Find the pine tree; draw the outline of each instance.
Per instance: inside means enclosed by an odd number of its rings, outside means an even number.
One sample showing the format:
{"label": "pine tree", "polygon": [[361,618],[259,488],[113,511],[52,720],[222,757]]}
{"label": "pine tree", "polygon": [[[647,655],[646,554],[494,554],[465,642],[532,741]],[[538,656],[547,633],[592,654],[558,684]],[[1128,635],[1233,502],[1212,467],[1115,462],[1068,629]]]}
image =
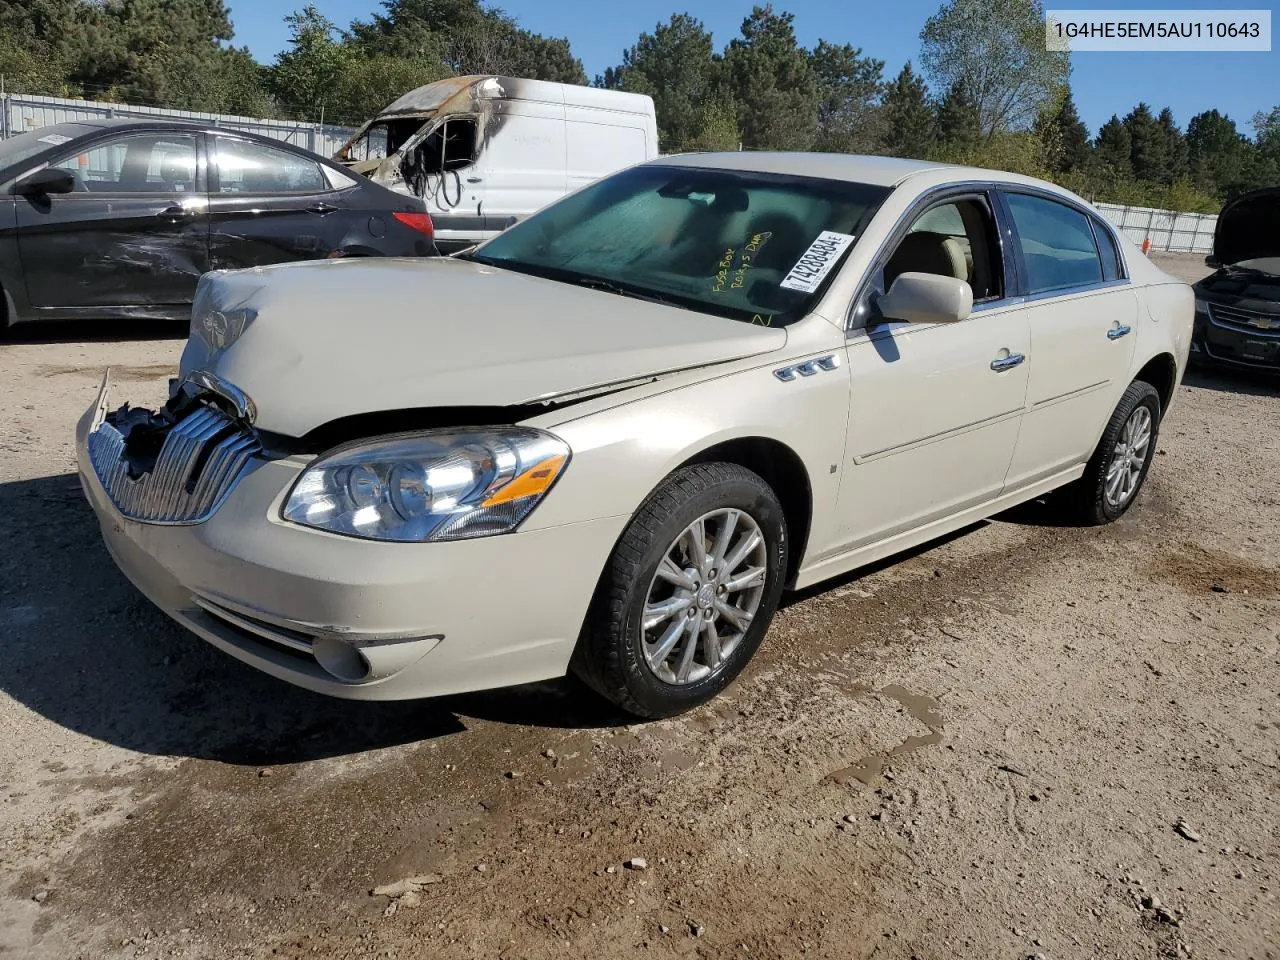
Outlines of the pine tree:
{"label": "pine tree", "polygon": [[1145,102],[1137,105],[1125,118],[1123,122],[1130,139],[1130,160],[1134,176],[1140,180],[1164,183],[1169,182],[1169,148],[1166,133]]}
{"label": "pine tree", "polygon": [[1171,109],[1167,107],[1159,113],[1158,122],[1165,137],[1166,149],[1166,170],[1164,182],[1169,184],[1189,179],[1189,150],[1186,139],[1177,126]]}
{"label": "pine tree", "polygon": [[1100,129],[1095,146],[1097,160],[1112,176],[1123,179],[1132,176],[1133,172],[1131,160],[1132,145],[1128,127],[1114,114]]}
{"label": "pine tree", "polygon": [[908,62],[889,85],[882,99],[882,108],[885,133],[882,148],[885,153],[896,156],[921,158],[928,155],[934,147],[934,115],[929,103],[926,85]]}
{"label": "pine tree", "polygon": [[979,140],[980,130],[980,113],[978,104],[970,94],[965,80],[962,76],[954,82],[938,105],[936,135],[939,146],[949,159],[964,160]]}

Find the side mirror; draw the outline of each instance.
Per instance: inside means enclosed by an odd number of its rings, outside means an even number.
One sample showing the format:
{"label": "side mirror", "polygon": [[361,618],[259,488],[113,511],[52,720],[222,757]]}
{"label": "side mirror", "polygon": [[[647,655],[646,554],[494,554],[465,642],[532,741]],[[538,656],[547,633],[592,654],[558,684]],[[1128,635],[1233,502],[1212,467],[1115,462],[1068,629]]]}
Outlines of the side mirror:
{"label": "side mirror", "polygon": [[1211,253],[1204,258],[1204,264],[1208,267],[1216,269],[1222,265],[1220,263]]}
{"label": "side mirror", "polygon": [[882,315],[889,320],[898,320],[913,323],[949,323],[962,321],[971,315],[973,303],[972,290],[968,283],[956,278],[927,273],[905,272],[895,279],[888,292],[878,298],[877,305]]}
{"label": "side mirror", "polygon": [[19,194],[31,196],[72,193],[75,188],[75,176],[71,172],[60,168],[48,167],[33,173],[17,182],[14,189]]}

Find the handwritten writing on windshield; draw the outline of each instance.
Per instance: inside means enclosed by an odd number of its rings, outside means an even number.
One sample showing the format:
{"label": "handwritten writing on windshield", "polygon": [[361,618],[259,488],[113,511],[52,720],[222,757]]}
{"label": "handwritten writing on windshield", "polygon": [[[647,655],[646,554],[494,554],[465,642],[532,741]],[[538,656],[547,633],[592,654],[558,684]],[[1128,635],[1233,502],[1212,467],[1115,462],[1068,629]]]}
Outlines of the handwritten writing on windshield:
{"label": "handwritten writing on windshield", "polygon": [[740,251],[733,247],[726,249],[718,264],[711,292],[719,295],[725,289],[735,290],[744,288],[752,261],[764,245],[773,236],[770,230],[753,235]]}

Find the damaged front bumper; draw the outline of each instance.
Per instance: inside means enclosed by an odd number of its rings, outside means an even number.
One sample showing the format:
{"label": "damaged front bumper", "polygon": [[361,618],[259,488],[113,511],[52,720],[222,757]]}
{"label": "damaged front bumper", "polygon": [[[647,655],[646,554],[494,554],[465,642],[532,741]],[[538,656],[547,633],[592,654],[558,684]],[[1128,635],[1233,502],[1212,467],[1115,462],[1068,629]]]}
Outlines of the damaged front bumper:
{"label": "damaged front bumper", "polygon": [[[442,543],[390,543],[355,539],[295,525],[280,519],[281,503],[308,462],[308,457],[272,457],[263,451],[250,427],[218,406],[201,401],[177,413],[110,409],[110,377],[76,428],[80,479],[114,561],[139,590],[175,620],[223,651],[274,676],[318,692],[351,699],[405,699],[484,689],[563,676],[598,576],[620,530],[617,518],[498,536]],[[217,453],[232,448],[249,453],[238,467]],[[572,564],[547,563],[554,557],[575,558]]]}

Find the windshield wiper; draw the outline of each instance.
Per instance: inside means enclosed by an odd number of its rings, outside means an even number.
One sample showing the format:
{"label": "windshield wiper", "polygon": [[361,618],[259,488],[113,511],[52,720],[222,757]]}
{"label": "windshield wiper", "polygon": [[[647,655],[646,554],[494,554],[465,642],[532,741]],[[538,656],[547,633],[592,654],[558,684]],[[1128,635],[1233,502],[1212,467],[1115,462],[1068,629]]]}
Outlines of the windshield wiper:
{"label": "windshield wiper", "polygon": [[562,276],[555,276],[550,278],[586,288],[661,304],[671,306],[679,305],[676,301],[651,292],[626,285],[602,278],[586,275],[566,273]]}

